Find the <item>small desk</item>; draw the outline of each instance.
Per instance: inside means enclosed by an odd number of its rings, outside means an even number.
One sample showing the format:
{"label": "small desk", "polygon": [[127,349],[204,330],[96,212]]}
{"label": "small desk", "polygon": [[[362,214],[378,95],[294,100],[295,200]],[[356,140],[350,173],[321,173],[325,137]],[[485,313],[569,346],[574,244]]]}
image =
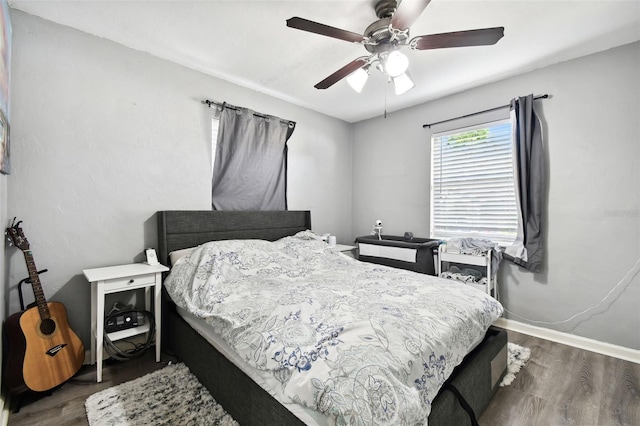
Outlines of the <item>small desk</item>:
{"label": "small desk", "polygon": [[[155,319],[155,334],[156,362],[160,362],[161,342],[161,295],[162,273],[170,269],[161,264],[155,265],[150,265],[142,263],[132,264],[82,270],[84,275],[91,284],[91,363],[94,364],[97,360],[97,382],[102,382],[103,347],[105,314],[104,309],[105,294],[107,294],[145,288],[145,309],[151,311],[151,288],[154,288],[153,306]],[[112,341],[150,332],[150,324],[139,326],[107,334]]]}

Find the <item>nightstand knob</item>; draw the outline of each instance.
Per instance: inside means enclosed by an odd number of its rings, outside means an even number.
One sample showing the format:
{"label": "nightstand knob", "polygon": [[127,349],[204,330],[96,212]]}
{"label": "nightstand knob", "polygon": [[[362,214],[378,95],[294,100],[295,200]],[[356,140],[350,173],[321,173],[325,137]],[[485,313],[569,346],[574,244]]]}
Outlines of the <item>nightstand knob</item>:
{"label": "nightstand knob", "polygon": [[134,279],[130,279],[129,282],[129,284],[133,284],[134,283]]}

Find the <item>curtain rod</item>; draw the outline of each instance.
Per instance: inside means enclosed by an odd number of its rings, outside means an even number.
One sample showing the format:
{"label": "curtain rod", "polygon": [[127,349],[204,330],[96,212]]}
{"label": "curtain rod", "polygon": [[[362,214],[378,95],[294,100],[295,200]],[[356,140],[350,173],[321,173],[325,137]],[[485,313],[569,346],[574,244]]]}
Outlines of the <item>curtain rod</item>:
{"label": "curtain rod", "polygon": [[[502,109],[510,107],[510,103],[506,105],[504,105],[485,110],[464,115],[444,120],[433,123],[423,125],[423,128],[429,128],[432,126],[452,121],[477,115]],[[536,96],[532,99],[536,100],[541,99],[546,99],[550,97],[547,93],[543,95]]]}
{"label": "curtain rod", "polygon": [[[240,108],[229,104],[225,102],[221,103],[206,99],[201,102],[205,104],[210,108],[214,105],[222,109],[227,108],[232,109],[238,111],[242,109]],[[291,128],[297,124],[295,122],[288,120],[280,119],[281,123],[288,124]],[[254,116],[267,119],[272,117],[254,112],[253,114]]]}

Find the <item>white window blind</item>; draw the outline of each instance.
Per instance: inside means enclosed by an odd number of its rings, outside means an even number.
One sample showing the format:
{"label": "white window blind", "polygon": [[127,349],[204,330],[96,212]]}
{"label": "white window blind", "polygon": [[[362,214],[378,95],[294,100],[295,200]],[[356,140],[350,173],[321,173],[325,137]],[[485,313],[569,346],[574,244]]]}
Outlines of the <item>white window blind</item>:
{"label": "white window blind", "polygon": [[432,138],[431,197],[431,217],[430,232],[432,238],[470,237],[490,240],[505,245],[510,245],[516,239],[517,217],[512,156],[512,133],[510,120],[502,120],[472,127],[434,134]]}

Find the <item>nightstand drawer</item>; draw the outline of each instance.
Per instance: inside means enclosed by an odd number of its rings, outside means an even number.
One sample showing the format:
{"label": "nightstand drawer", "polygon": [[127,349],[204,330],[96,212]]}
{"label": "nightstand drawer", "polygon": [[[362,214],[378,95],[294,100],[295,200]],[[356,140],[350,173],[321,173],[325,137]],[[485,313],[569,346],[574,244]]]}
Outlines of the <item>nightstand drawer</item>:
{"label": "nightstand drawer", "polygon": [[107,280],[104,281],[105,287],[105,292],[113,292],[132,289],[149,286],[155,284],[155,274],[147,274],[145,275],[134,276],[123,278],[119,278]]}

